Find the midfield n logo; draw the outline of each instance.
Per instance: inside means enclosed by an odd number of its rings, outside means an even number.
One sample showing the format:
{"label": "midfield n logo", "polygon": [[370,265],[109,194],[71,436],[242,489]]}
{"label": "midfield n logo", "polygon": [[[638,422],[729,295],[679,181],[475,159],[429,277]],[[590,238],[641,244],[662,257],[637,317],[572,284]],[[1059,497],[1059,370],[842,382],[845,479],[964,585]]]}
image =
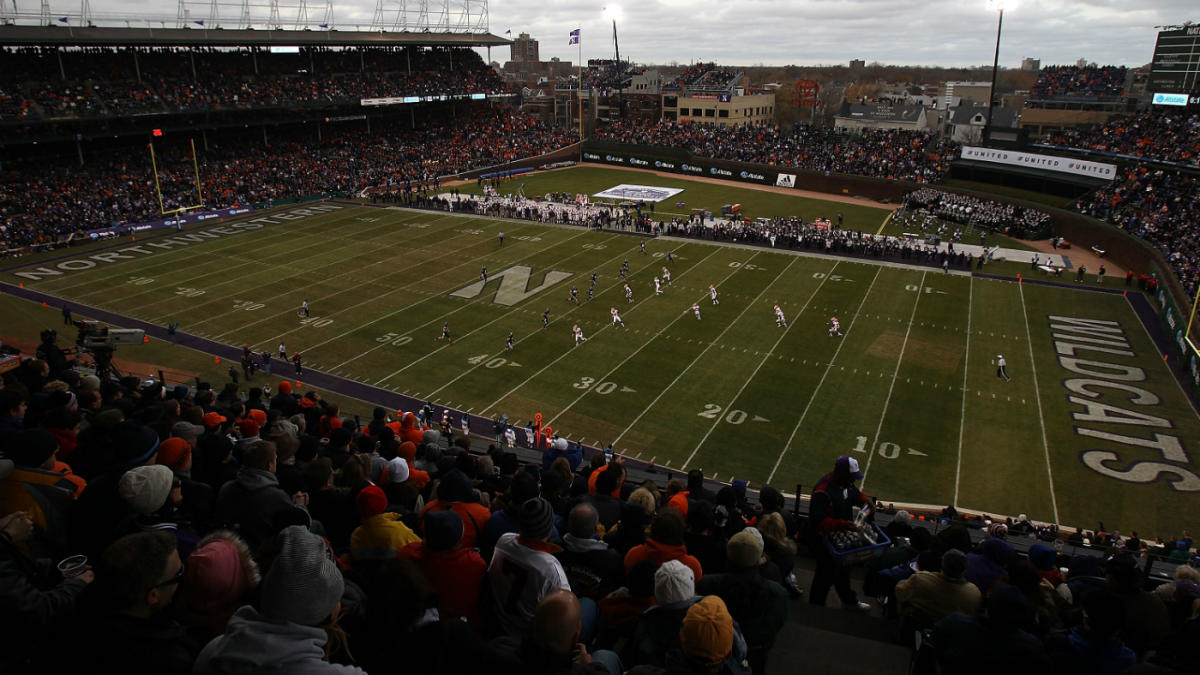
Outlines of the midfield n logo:
{"label": "midfield n logo", "polygon": [[518,265],[509,268],[498,274],[489,277],[486,283],[482,280],[476,281],[450,293],[451,296],[470,299],[479,296],[487,285],[500,280],[500,285],[493,298],[493,303],[508,306],[514,305],[570,277],[571,273],[559,271],[549,271],[540,285],[529,289],[532,268],[528,266]]}

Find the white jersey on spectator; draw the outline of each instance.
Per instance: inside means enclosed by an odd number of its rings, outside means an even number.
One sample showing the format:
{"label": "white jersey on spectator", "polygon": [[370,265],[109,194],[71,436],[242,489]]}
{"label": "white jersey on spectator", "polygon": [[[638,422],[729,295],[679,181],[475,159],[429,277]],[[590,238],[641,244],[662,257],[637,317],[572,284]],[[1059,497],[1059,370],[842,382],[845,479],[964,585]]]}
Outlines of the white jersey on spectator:
{"label": "white jersey on spectator", "polygon": [[505,533],[497,542],[487,571],[491,594],[490,602],[502,632],[510,636],[519,636],[525,632],[539,602],[550,592],[561,589],[570,591],[570,585],[560,562],[549,553],[532,549],[518,542],[518,533]]}

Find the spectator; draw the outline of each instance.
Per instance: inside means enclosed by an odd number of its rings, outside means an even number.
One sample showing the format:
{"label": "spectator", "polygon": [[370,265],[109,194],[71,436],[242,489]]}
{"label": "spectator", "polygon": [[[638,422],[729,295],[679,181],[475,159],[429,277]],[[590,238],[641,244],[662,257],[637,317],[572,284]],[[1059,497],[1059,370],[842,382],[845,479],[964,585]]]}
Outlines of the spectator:
{"label": "spectator", "polygon": [[80,624],[69,631],[76,641],[72,649],[57,656],[76,667],[116,672],[128,669],[133,654],[140,666],[158,673],[191,673],[198,649],[181,625],[170,617],[168,610],[184,576],[184,568],[173,536],[159,532],[139,532],[120,538],[105,549],[96,570],[96,582],[90,589],[90,611],[80,615]]}
{"label": "spectator", "polygon": [[570,590],[570,585],[562,566],[554,556],[561,548],[548,542],[553,527],[554,513],[548,502],[536,496],[522,504],[518,513],[520,524],[520,533],[505,533],[498,541],[487,571],[491,594],[490,606],[501,632],[510,636],[520,635],[542,598],[554,590]]}
{"label": "spectator", "polygon": [[275,520],[281,513],[299,510],[307,514],[307,495],[303,492],[289,497],[279,486],[275,476],[276,464],[276,453],[274,444],[267,441],[259,441],[246,449],[242,458],[242,466],[238,471],[236,479],[224,485],[218,494],[216,505],[217,522],[234,526],[253,550],[275,533]]}
{"label": "spectator", "polygon": [[463,548],[475,548],[479,537],[492,515],[487,507],[478,502],[478,494],[474,491],[470,478],[460,470],[453,469],[440,479],[437,488],[437,498],[426,505],[422,513],[447,510],[455,513],[464,521],[464,531],[462,544]]}
{"label": "spectator", "polygon": [[180,620],[199,634],[205,635],[207,641],[225,632],[230,619],[238,608],[249,603],[250,596],[258,587],[261,581],[260,569],[244,540],[234,533],[226,530],[216,530],[203,538],[185,562],[184,578],[180,585],[176,604]]}
{"label": "spectator", "polygon": [[[26,511],[15,511],[0,518],[0,616],[7,628],[0,638],[0,664],[8,672],[22,671],[31,667],[30,661],[54,648],[49,637],[62,632],[65,622],[76,610],[80,594],[95,578],[90,566],[72,578],[62,578],[51,559],[31,559],[21,548],[33,533],[34,521]],[[10,460],[0,460],[0,480],[4,480],[14,467]]]}
{"label": "spectator", "polygon": [[708,595],[692,605],[685,616],[679,634],[680,649],[666,654],[666,668],[649,665],[636,666],[629,675],[664,675],[668,673],[686,673],[705,674],[728,672],[737,675],[748,675],[751,671],[746,662],[738,662],[730,657],[735,654],[737,633],[734,621],[721,598]]}
{"label": "spectator", "polygon": [[623,559],[626,575],[636,563],[643,560],[648,560],[654,564],[655,568],[668,560],[679,560],[691,569],[697,581],[703,578],[703,572],[699,562],[695,557],[688,554],[684,541],[685,528],[683,517],[675,509],[664,509],[655,515],[651,525],[649,536],[644,543],[630,549]]}
{"label": "spectator", "polygon": [[1063,639],[1055,640],[1048,648],[1057,673],[1070,671],[1094,673],[1105,675],[1120,673],[1137,662],[1136,653],[1121,641],[1121,627],[1127,625],[1128,618],[1121,599],[1112,591],[1101,589],[1088,594],[1084,604],[1085,610],[1083,623]]}
{"label": "spectator", "polygon": [[[981,675],[999,675],[1026,670],[1050,669],[1050,661],[1040,640],[1021,628],[1030,620],[1031,611],[1022,593],[1014,587],[1004,586],[988,596],[984,612],[977,616],[956,612],[938,622],[935,626],[933,642],[941,672],[969,672]],[[979,655],[987,653],[989,658],[981,659]]]}
{"label": "spectator", "polygon": [[940,572],[920,571],[897,584],[895,592],[902,621],[910,628],[921,629],[931,627],[942,619],[956,612],[960,612],[968,616],[976,616],[982,604],[982,594],[977,586],[963,578],[968,563],[966,555],[957,549],[950,549],[943,554]]}
{"label": "spectator", "polygon": [[425,576],[439,599],[438,609],[440,617],[447,620],[464,618],[476,629],[483,629],[483,622],[479,607],[483,600],[481,592],[488,565],[474,550],[461,548],[463,525],[462,519],[447,511],[434,511],[424,515],[424,540],[411,543],[400,550],[398,557],[413,561]]}
{"label": "spectator", "polygon": [[755,528],[747,528],[730,538],[727,546],[728,564],[727,573],[707,575],[696,584],[697,592],[702,595],[715,595],[721,598],[744,635],[747,645],[747,659],[754,673],[767,673],[767,657],[787,619],[789,611],[788,593],[779,583],[763,578],[758,569],[764,562],[764,546],[762,536]]}
{"label": "spectator", "polygon": [[398,513],[388,511],[388,498],[382,489],[374,485],[369,485],[359,491],[355,499],[356,510],[362,522],[352,533],[350,539],[350,551],[357,563],[375,563],[396,557],[398,551],[410,544],[419,542],[420,538],[406,525],[401,521]]}
{"label": "spectator", "polygon": [[598,513],[592,504],[583,501],[571,509],[568,520],[568,533],[563,537],[562,550],[555,554],[562,566],[570,584],[572,592],[581,598],[590,598],[597,601],[620,586],[624,575],[622,556],[598,537],[599,525]]}
{"label": "spectator", "polygon": [[364,673],[359,668],[330,664],[325,659],[325,645],[328,640],[327,629],[337,626],[345,583],[323,540],[301,526],[291,525],[277,535],[278,552],[261,585],[260,610],[248,605],[242,607],[233,615],[224,634],[215,638],[204,647],[196,661],[194,672],[198,674],[235,672],[250,669],[316,673]]}

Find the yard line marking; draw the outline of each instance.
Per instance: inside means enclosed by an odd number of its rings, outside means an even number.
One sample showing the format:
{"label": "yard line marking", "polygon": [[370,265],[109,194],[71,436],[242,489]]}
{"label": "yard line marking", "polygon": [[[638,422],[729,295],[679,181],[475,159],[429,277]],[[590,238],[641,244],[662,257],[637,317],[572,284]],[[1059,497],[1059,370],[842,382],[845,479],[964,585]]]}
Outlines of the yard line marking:
{"label": "yard line marking", "polygon": [[1018,290],[1022,305],[1022,312],[1025,323],[1025,330],[1029,351],[1031,371],[1034,382],[1035,399],[1037,403],[1039,422],[1042,437],[1050,490],[1050,494],[1055,525],[1060,523],[1053,478],[1043,412],[1037,374],[1027,310],[1023,292],[1024,284],[1018,284]]}
{"label": "yard line marking", "polygon": [[[347,335],[380,322],[405,311],[441,296],[437,294],[431,294],[425,298],[411,303],[382,316],[349,329],[341,334],[309,347],[311,349],[322,346]],[[481,294],[477,298],[447,313],[416,326],[411,327],[403,335],[414,335],[424,328],[432,326],[465,309],[476,307],[476,303],[487,296]],[[443,345],[411,362],[389,375],[376,382],[381,383],[436,353],[449,345]],[[569,243],[588,231],[583,232],[560,242],[550,243],[544,248],[520,259],[520,261],[537,256],[558,245]],[[369,349],[337,365],[344,366],[388,345],[388,343],[379,343]],[[461,336],[460,340],[470,336],[479,330],[498,321],[509,317],[509,313],[502,313],[495,319]],[[345,309],[352,309],[377,301],[378,295]],[[585,250],[563,259],[568,260],[573,256],[587,254]],[[467,262],[462,265],[473,264],[472,262]]]}
{"label": "yard line marking", "polygon": [[[869,476],[869,469],[875,454],[875,450],[890,403],[900,368],[902,364],[905,351],[922,294],[918,292],[906,329],[905,336],[885,401],[871,445],[868,449],[868,455],[867,464],[862,471],[864,475],[862,481],[863,488]],[[924,286],[927,273],[922,273],[920,286]]]}
{"label": "yard line marking", "polygon": [[967,395],[967,378],[969,371],[969,362],[973,295],[974,278],[969,278],[968,315],[964,361],[963,391],[960,415],[960,430],[956,464],[954,498],[951,503],[957,507],[959,503],[959,494],[961,471],[963,443],[965,431],[965,415]]}
{"label": "yard line marking", "polygon": [[[486,364],[486,362],[482,362],[470,368],[469,368],[452,379],[443,384],[440,388],[434,391],[439,391],[449,386],[455,382],[471,373],[475,372],[477,369]],[[474,331],[467,333],[464,337],[468,336],[473,333],[483,329],[505,318],[505,315],[501,315],[492,321],[477,327]],[[577,306],[565,312],[564,317],[571,315],[574,312],[582,309],[582,306]],[[617,258],[625,256],[627,254],[624,252],[620,252],[608,260],[614,263]],[[387,377],[391,377],[397,374],[410,366],[416,363],[415,361],[402,368]],[[651,262],[638,269],[639,272],[644,271],[648,267],[657,263],[655,262]],[[614,286],[602,292],[601,295],[605,293],[615,292],[618,290],[616,286]],[[596,332],[598,333],[612,326],[612,324],[608,324],[602,327]],[[706,259],[712,255],[715,255],[716,251],[715,251],[704,258]],[[585,255],[587,251],[576,254],[572,255]],[[485,412],[493,406],[489,406],[483,409]],[[522,340],[526,339],[532,336],[527,336],[522,338]],[[639,303],[647,300],[649,298],[644,298]],[[593,267],[594,270],[600,269],[600,267]],[[539,371],[533,375],[535,376],[542,371]],[[583,275],[580,275],[581,277],[586,275],[586,271]],[[503,352],[500,352],[496,355],[503,354]],[[520,339],[516,344],[520,344]],[[472,305],[467,305],[463,307],[471,306]],[[495,403],[491,404],[495,406]],[[430,353],[436,353],[437,349],[435,352]]]}
{"label": "yard line marking", "polygon": [[[833,357],[818,382],[793,430],[778,457],[767,479],[764,484],[770,484],[788,450],[791,446],[828,375],[836,358],[845,344],[845,340],[839,341]],[[847,334],[852,329],[864,305],[872,290],[880,272],[884,268],[879,267],[858,306],[847,327]]]}
{"label": "yard line marking", "polygon": [[[381,295],[372,295],[365,300],[349,307],[341,307],[333,312],[323,315],[327,318],[340,315],[362,306],[376,302],[381,298],[402,291],[411,291],[415,287],[425,286],[428,280],[477,263],[476,259],[470,259],[456,265],[439,269],[437,273],[429,277],[423,277],[419,279],[391,289]],[[392,317],[395,311],[371,322],[360,324],[357,328],[353,328],[325,341],[310,345],[306,349],[311,350],[324,345],[331,341],[345,336],[359,329],[364,328],[383,319]],[[432,256],[421,259],[422,264],[428,262],[435,263],[443,259],[452,257],[456,258],[462,255],[462,249],[457,249],[446,255]],[[282,316],[286,318],[287,312],[275,314],[226,332],[225,334],[245,330],[251,326]],[[269,339],[266,343],[271,344],[302,329],[302,324]],[[428,293],[424,299],[416,301],[401,309],[414,306],[437,297],[437,293]],[[560,242],[548,243],[546,248],[568,243],[576,237],[571,237]],[[317,300],[319,301],[345,293],[342,289]],[[386,258],[368,266],[389,262],[390,258]],[[405,269],[398,273],[406,276],[413,270]],[[449,242],[460,237],[456,236],[445,241]],[[392,274],[386,274],[383,279],[391,278]],[[484,244],[479,243],[474,246],[483,248]],[[356,268],[353,273],[360,272],[362,268]],[[348,273],[328,278],[339,278]],[[471,235],[461,235],[466,238]]]}
{"label": "yard line marking", "polygon": [[[608,378],[621,367],[653,342],[655,337],[664,333],[672,326],[684,319],[688,315],[685,313],[679,315],[655,334],[655,336],[645,342],[614,366],[602,377],[597,379],[597,381],[603,381]],[[570,409],[587,395],[591,389],[586,389],[572,401],[557,412],[550,420],[547,424],[552,424],[564,413]],[[683,277],[697,269],[700,264],[717,252],[713,251],[694,266],[683,272],[678,276]],[[739,268],[733,268],[724,279],[718,283],[723,283],[736,274]],[[653,407],[653,403],[644,407],[642,412],[634,421],[634,423]],[[622,438],[624,434],[632,425],[629,427],[610,442],[615,445]],[[680,373],[672,383],[672,386],[695,362],[695,360]],[[756,258],[759,254],[755,251],[745,262],[747,263]],[[731,322],[721,334],[722,335],[734,325]],[[710,342],[701,353],[702,354],[712,347]],[[656,403],[662,395],[661,391],[659,396],[654,399]],[[561,355],[555,362],[561,359]],[[564,356],[570,352],[565,352]],[[601,329],[598,333],[605,329]]]}
{"label": "yard line marking", "polygon": [[[696,445],[691,453],[680,468],[686,468],[719,424],[722,418],[721,416],[717,416],[714,420],[709,429]],[[740,320],[742,316],[770,290],[787,272],[795,261],[794,259],[783,271],[781,271],[771,283],[764,287],[755,300],[748,304],[744,310],[740,313],[735,321]],[[731,399],[725,409],[734,404],[767,361],[767,358],[763,358],[751,374],[746,378],[741,386]],[[808,299],[809,303],[816,296],[836,267],[838,263],[829,269],[829,271],[810,295]],[[790,330],[790,328],[779,333],[779,336],[771,348],[772,352],[776,349]],[[797,317],[797,323],[799,318],[799,314],[803,314],[805,308],[801,308]],[[703,354],[703,352],[695,358],[698,360]],[[652,403],[647,409],[655,407]],[[656,397],[655,404],[659,400]],[[793,327],[797,324],[793,322]],[[672,381],[672,385],[676,384]],[[643,411],[643,415],[647,411]]]}

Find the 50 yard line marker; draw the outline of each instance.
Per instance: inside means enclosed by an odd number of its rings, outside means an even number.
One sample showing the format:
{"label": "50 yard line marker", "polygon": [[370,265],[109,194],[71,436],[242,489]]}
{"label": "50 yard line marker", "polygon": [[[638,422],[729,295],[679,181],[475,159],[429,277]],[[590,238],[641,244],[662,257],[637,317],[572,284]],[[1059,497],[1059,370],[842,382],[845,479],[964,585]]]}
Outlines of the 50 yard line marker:
{"label": "50 yard line marker", "polygon": [[[808,413],[845,342],[839,340],[839,344],[809,399],[787,442],[776,461],[768,478],[766,484],[771,482],[789,448],[797,435]],[[860,314],[865,302],[878,278],[880,272],[883,268],[881,266],[876,268],[876,272],[855,313],[847,327],[847,334],[851,331]]]}
{"label": "50 yard line marker", "polygon": [[1060,523],[1048,446],[1040,392],[1029,324],[1025,300],[1023,291],[1024,285],[1019,283],[1018,288],[1022,306],[1022,310],[1029,353],[1031,370],[1034,382],[1034,392],[1036,401],[1046,463],[1054,521],[1056,525]]}
{"label": "50 yard line marker", "polygon": [[[869,469],[875,454],[875,450],[890,403],[890,401],[906,349],[911,330],[920,302],[922,294],[918,292],[907,326],[905,335],[895,369],[873,439],[868,451],[867,465],[862,470],[863,475],[862,485],[864,488],[869,475]],[[927,274],[923,271],[919,288],[924,287]]]}

